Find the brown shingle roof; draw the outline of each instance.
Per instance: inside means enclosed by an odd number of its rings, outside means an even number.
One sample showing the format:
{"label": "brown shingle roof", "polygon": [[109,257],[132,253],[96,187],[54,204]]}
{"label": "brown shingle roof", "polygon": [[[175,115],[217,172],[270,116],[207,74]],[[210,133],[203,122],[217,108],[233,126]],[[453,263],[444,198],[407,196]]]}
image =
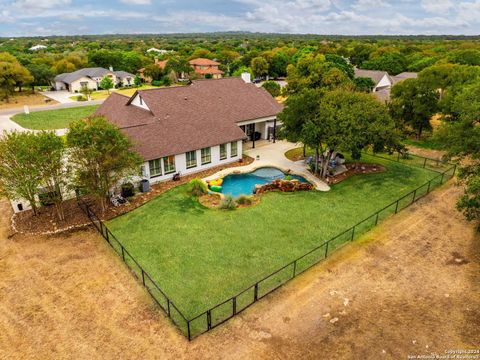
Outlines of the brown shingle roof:
{"label": "brown shingle roof", "polygon": [[138,91],[150,111],[129,104],[129,98],[114,93],[101,105],[96,114],[106,116],[110,121],[118,126],[132,139],[139,154],[146,160],[167,156],[238,140],[245,138],[245,133],[234,123],[277,115],[282,110],[282,106],[275,101],[264,88],[258,88],[253,84],[248,84],[239,78],[227,78],[215,80],[195,80],[191,85]]}
{"label": "brown shingle roof", "polygon": [[190,65],[205,65],[218,66],[221,64],[217,62],[206,58],[197,58],[189,61]]}

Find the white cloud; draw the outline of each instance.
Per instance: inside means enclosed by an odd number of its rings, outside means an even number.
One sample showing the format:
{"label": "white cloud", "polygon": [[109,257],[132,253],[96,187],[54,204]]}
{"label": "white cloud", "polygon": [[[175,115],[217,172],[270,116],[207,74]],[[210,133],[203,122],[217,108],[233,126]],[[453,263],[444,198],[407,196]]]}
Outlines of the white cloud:
{"label": "white cloud", "polygon": [[120,0],[120,2],[129,5],[149,5],[151,4],[151,0]]}
{"label": "white cloud", "polygon": [[379,8],[383,8],[390,7],[392,6],[387,2],[383,0],[359,0],[351,7],[357,10],[363,11],[364,10],[375,10]]}
{"label": "white cloud", "polygon": [[454,8],[454,3],[450,0],[422,0],[421,3],[422,8],[426,11],[430,13],[439,14],[445,14],[449,11]]}
{"label": "white cloud", "polygon": [[50,9],[71,4],[71,0],[18,0],[13,2],[12,7],[15,8],[26,10]]}

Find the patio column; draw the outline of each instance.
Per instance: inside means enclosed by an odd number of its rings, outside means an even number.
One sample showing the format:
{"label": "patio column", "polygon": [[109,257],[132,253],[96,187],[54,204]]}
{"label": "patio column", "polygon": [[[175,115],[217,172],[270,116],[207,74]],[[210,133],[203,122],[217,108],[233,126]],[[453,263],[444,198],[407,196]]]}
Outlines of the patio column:
{"label": "patio column", "polygon": [[255,148],[255,124],[253,125],[252,140],[252,148]]}
{"label": "patio column", "polygon": [[277,119],[275,116],[274,120],[273,135],[273,143],[277,142],[276,141],[276,123]]}

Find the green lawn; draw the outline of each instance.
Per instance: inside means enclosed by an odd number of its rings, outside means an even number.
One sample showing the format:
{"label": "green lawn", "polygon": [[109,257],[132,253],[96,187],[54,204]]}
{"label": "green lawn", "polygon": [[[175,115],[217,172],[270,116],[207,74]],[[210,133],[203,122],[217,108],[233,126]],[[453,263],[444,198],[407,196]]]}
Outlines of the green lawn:
{"label": "green lawn", "polygon": [[186,194],[186,186],[180,186],[165,193],[141,207],[108,223],[109,228],[187,317],[191,318],[218,303],[229,298],[258,280],[367,217],[437,175],[432,171],[411,167],[366,155],[361,160],[383,164],[388,172],[353,177],[335,186],[330,192],[270,193],[263,195],[260,204],[253,207],[227,211],[207,209]]}
{"label": "green lawn", "polygon": [[93,114],[93,113],[98,107],[98,105],[91,105],[87,106],[83,106],[70,108],[50,110],[38,111],[27,114],[22,113],[14,115],[11,119],[24,128],[38,130],[46,130],[67,128],[72,121],[85,118]]}

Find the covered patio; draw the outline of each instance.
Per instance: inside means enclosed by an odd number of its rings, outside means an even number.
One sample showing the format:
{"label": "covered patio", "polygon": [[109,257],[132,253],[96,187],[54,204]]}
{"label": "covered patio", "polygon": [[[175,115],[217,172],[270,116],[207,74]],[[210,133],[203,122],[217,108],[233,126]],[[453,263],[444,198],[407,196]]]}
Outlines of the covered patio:
{"label": "covered patio", "polygon": [[253,149],[262,144],[275,143],[276,141],[278,127],[282,124],[277,121],[276,115],[271,117],[261,118],[258,119],[243,121],[236,124],[244,131],[248,138],[248,139],[244,141],[244,149]]}

